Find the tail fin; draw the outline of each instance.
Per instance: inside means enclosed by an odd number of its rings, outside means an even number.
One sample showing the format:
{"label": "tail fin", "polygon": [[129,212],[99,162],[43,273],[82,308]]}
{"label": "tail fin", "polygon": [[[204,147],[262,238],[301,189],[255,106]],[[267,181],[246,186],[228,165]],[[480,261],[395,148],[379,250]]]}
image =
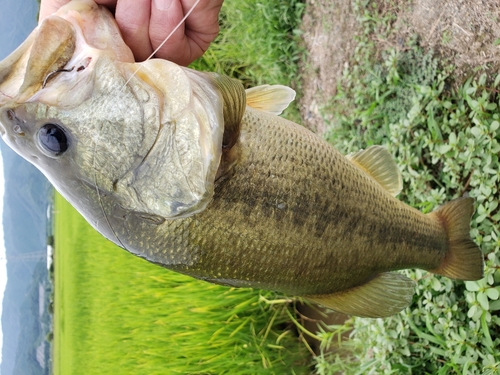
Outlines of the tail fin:
{"label": "tail fin", "polygon": [[449,247],[445,256],[438,268],[429,271],[450,278],[464,280],[477,280],[483,278],[483,255],[479,247],[474,243],[470,237],[470,220],[474,211],[472,198],[459,198],[446,204],[430,214],[440,220],[443,224],[448,236]]}

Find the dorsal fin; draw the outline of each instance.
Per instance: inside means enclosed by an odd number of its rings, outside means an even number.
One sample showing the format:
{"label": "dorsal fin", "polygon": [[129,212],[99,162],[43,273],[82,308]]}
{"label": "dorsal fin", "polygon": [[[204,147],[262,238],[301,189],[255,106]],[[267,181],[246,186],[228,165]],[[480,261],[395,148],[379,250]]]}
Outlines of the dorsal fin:
{"label": "dorsal fin", "polygon": [[390,153],[383,146],[372,146],[368,148],[357,152],[352,155],[348,156],[348,159],[358,167],[368,174],[390,193],[395,196],[402,190],[402,179],[398,167]]}
{"label": "dorsal fin", "polygon": [[223,149],[230,149],[236,142],[238,138],[240,130],[240,125],[246,106],[246,96],[244,88],[240,81],[226,76],[215,73],[210,73],[221,93],[223,98],[224,133],[223,134]]}
{"label": "dorsal fin", "polygon": [[287,86],[279,85],[263,85],[252,88],[246,90],[246,104],[251,107],[257,109],[277,115],[281,114],[295,98],[295,91]]}

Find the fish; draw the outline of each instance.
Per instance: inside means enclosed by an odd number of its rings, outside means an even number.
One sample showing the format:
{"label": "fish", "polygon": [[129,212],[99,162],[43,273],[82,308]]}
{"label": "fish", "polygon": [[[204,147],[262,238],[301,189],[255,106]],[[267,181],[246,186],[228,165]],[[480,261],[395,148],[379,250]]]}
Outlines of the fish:
{"label": "fish", "polygon": [[346,157],[308,129],[278,116],[296,96],[291,88],[279,85],[263,85],[245,90],[240,81],[217,73],[198,72],[158,58],[138,63],[123,39],[110,11],[90,0],[74,0],[40,23],[21,46],[0,63],[0,130],[3,140],[22,157],[34,164],[99,233],[125,250],[154,264],[212,283],[235,287],[261,288],[303,298],[342,313],[369,318],[388,317],[411,305],[416,283],[397,270],[417,268],[458,280],[477,280],[483,277],[483,254],[470,236],[470,223],[474,210],[474,199],[461,196],[426,214],[396,199],[403,182],[394,157],[383,146],[372,146]]}

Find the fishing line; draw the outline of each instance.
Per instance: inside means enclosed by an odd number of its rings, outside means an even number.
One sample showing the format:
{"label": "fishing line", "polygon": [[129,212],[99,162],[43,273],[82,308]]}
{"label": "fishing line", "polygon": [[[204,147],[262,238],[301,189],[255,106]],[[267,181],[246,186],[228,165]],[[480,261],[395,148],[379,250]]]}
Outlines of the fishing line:
{"label": "fishing line", "polygon": [[[196,0],[196,1],[193,5],[177,25],[163,41],[151,54],[145,61],[145,62],[151,59],[165,44],[171,37],[179,28],[189,16],[199,3],[202,0]],[[142,65],[139,65],[139,66],[133,73],[125,83],[124,86],[126,86],[142,67]]]}

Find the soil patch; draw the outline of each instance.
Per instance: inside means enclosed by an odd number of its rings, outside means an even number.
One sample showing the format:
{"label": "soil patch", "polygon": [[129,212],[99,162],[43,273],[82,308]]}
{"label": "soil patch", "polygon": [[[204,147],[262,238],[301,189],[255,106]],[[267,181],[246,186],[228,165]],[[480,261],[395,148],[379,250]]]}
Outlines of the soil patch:
{"label": "soil patch", "polygon": [[342,76],[344,69],[348,68],[349,61],[353,54],[356,46],[354,37],[358,31],[359,26],[354,15],[351,1],[333,0],[307,0],[302,26],[304,44],[308,53],[300,68],[302,80],[302,97],[299,101],[300,110],[304,125],[319,134],[323,134],[327,128],[320,110],[330,97],[336,94],[338,84]]}
{"label": "soil patch", "polygon": [[[397,0],[388,1],[377,0],[378,12],[390,12],[397,15],[397,20],[392,26],[393,32],[388,40],[380,40],[373,36],[379,49],[383,50],[389,46],[404,48],[404,42],[409,36],[417,35],[420,45],[425,49],[432,49],[442,60],[452,64],[455,68],[452,79],[457,86],[473,75],[482,72],[488,73],[493,80],[498,73],[500,66],[500,2],[485,0],[421,0],[417,1]],[[360,31],[360,25],[353,12],[353,1],[339,0],[306,0],[306,7],[302,27],[304,45],[308,53],[301,66],[302,86],[303,97],[298,102],[305,126],[322,135],[326,130],[328,119],[327,114],[321,113],[321,109],[336,92],[337,86],[341,81],[343,71],[348,68],[356,47],[356,36]]]}

